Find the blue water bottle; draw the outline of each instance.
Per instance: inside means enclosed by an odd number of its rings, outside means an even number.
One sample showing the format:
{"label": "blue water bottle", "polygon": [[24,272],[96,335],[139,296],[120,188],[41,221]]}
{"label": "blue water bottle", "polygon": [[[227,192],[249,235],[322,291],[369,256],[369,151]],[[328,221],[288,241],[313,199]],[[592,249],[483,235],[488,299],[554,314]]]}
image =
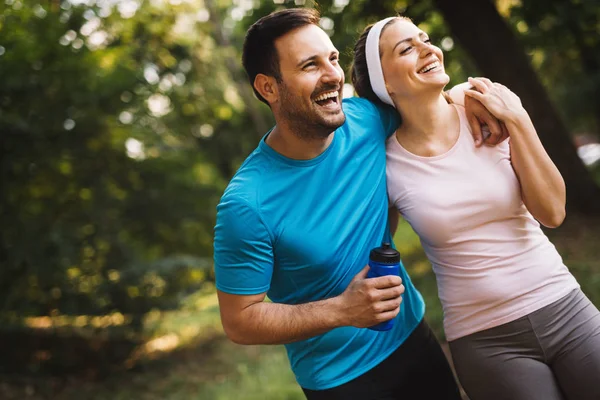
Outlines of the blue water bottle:
{"label": "blue water bottle", "polygon": [[[369,264],[370,268],[366,278],[370,278],[388,275],[399,275],[400,261],[400,253],[391,247],[390,243],[382,243],[382,246],[371,250],[369,260]],[[393,319],[368,328],[370,329],[380,331],[386,331],[392,329],[394,320]]]}

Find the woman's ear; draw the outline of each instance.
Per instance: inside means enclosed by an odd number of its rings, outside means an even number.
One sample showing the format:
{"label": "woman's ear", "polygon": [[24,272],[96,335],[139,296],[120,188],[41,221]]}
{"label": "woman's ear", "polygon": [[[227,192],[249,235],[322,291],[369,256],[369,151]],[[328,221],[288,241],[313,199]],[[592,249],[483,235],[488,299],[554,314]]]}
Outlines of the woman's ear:
{"label": "woman's ear", "polygon": [[263,98],[270,104],[276,103],[279,97],[277,83],[275,78],[262,74],[258,74],[255,78],[254,83],[254,87]]}
{"label": "woman's ear", "polygon": [[390,96],[391,98],[394,93],[394,92],[391,86],[387,84],[387,81],[385,84],[386,90]]}

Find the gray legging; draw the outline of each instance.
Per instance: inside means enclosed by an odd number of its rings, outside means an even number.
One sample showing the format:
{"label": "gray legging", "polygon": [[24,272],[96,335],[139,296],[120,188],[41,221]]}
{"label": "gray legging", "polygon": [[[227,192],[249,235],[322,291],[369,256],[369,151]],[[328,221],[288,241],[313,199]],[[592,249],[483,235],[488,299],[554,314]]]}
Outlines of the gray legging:
{"label": "gray legging", "polygon": [[472,334],[450,342],[450,348],[459,380],[471,400],[589,400],[600,400],[600,312],[578,288],[561,299],[526,316],[503,325]]}

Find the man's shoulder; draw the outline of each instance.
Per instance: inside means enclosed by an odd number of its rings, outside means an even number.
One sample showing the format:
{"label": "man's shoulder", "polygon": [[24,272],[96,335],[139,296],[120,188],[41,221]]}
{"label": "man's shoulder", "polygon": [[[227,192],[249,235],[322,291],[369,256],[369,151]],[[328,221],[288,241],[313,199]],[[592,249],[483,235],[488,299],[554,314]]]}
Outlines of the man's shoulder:
{"label": "man's shoulder", "polygon": [[243,205],[252,207],[256,202],[257,193],[265,179],[265,172],[269,170],[268,161],[258,148],[247,157],[230,181],[225,190],[220,203],[233,203],[237,205]]}
{"label": "man's shoulder", "polygon": [[356,97],[351,97],[347,98],[343,98],[342,105],[345,112],[371,112],[373,113],[378,112],[374,103],[364,98]]}
{"label": "man's shoulder", "polygon": [[347,118],[351,120],[357,120],[362,124],[368,123],[371,118],[373,123],[378,123],[383,118],[393,118],[395,114],[395,110],[387,106],[375,103],[365,98],[355,97],[352,97],[343,99],[343,108]]}

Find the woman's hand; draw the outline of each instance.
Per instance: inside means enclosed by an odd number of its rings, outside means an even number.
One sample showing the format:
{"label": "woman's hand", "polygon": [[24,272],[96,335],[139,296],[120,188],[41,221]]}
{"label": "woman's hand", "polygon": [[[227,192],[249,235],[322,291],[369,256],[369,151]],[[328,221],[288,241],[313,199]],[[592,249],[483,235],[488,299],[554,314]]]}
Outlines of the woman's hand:
{"label": "woman's hand", "polygon": [[473,98],[481,102],[487,109],[491,113],[502,122],[516,122],[527,114],[522,105],[519,97],[503,85],[491,82],[488,78],[469,78],[469,83],[477,90],[466,90],[465,95]]}

